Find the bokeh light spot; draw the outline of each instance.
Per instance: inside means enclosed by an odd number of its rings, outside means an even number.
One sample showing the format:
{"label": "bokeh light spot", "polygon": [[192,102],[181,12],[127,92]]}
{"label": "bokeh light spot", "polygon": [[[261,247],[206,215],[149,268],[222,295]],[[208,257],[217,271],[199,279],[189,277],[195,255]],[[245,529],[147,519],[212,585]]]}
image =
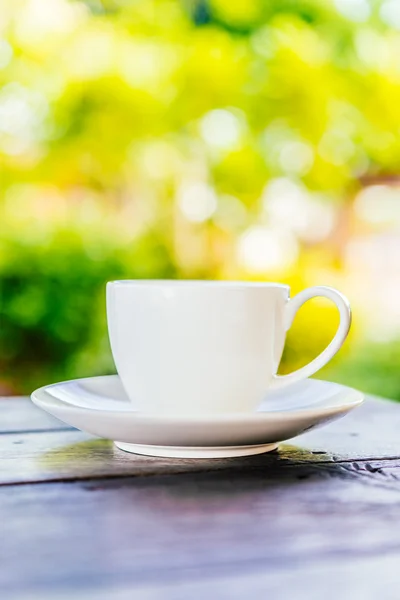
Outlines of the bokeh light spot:
{"label": "bokeh light spot", "polygon": [[210,218],[214,213],[217,207],[217,197],[212,187],[204,182],[199,181],[182,184],[178,191],[178,201],[179,207],[183,215],[190,221],[197,223],[203,222]]}
{"label": "bokeh light spot", "polygon": [[202,118],[200,126],[201,135],[206,142],[210,145],[222,149],[226,149],[231,148],[237,145],[240,137],[240,132],[241,128],[239,120],[232,112],[224,109],[217,109],[209,112]]}
{"label": "bokeh light spot", "polygon": [[335,0],[335,5],[339,13],[346,17],[348,19],[357,22],[362,22],[366,21],[369,17],[371,13],[371,8],[367,0]]}
{"label": "bokeh light spot", "polygon": [[275,230],[268,227],[255,225],[251,227],[239,238],[237,247],[239,263],[250,273],[263,273],[278,270],[284,270],[293,267],[297,260],[299,251],[297,242],[294,236],[289,232]]}

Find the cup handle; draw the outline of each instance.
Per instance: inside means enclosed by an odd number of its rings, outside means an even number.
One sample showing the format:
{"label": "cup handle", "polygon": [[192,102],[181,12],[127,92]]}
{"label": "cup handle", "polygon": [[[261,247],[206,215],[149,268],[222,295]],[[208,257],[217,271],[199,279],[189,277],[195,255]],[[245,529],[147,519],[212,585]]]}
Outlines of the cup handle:
{"label": "cup handle", "polygon": [[326,297],[336,304],[340,315],[340,321],[338,329],[334,337],[328,346],[313,360],[308,364],[292,373],[282,376],[278,375],[274,375],[270,390],[275,390],[309,377],[324,366],[339,350],[343,344],[348,334],[351,323],[351,311],[349,303],[345,296],[336,290],[332,288],[324,286],[315,286],[302,291],[291,299],[289,301],[285,308],[284,323],[285,331],[289,330],[293,322],[295,316],[299,308],[307,301],[315,297]]}

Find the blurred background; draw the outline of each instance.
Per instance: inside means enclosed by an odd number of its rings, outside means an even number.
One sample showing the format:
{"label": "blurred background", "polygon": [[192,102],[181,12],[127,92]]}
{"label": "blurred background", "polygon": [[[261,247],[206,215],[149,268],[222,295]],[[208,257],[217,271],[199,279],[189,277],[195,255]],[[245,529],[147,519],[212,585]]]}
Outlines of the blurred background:
{"label": "blurred background", "polygon": [[[0,393],[20,394],[56,380],[114,372],[105,323],[105,281],[117,278],[185,278],[277,280],[291,284],[293,293],[314,283],[336,286],[351,299],[355,324],[348,342],[335,360],[318,375],[400,400],[400,1],[394,0],[63,0],[2,0],[0,16],[0,269],[1,284]],[[335,307],[316,299],[303,307],[289,335],[280,372],[288,372],[308,361],[328,343],[339,323]]]}

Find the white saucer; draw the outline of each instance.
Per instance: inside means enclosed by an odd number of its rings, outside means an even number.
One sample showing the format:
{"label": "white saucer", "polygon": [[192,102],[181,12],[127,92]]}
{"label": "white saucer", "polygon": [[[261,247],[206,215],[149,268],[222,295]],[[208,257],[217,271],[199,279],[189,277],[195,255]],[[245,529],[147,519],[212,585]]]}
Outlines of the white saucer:
{"label": "white saucer", "polygon": [[114,375],[75,380],[43,387],[32,393],[32,400],[36,405],[70,425],[96,436],[112,439],[120,449],[130,452],[153,456],[187,458],[216,458],[242,456],[263,453],[275,449],[278,443],[342,416],[363,402],[363,394],[356,390],[337,384],[319,380],[309,379],[268,395],[256,413],[236,413],[197,417],[172,417],[148,415],[136,411],[133,403],[128,400],[118,376]]}

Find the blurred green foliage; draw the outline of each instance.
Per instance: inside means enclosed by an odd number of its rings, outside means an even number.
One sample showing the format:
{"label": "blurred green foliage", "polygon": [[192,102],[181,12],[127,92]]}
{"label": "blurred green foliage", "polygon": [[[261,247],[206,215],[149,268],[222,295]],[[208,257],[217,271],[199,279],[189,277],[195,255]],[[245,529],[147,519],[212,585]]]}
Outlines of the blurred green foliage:
{"label": "blurred green foliage", "polygon": [[[136,3],[119,0],[19,0],[3,0],[0,28],[0,173],[1,380],[13,391],[23,392],[56,379],[105,373],[113,369],[106,335],[104,301],[105,281],[120,277],[278,279],[291,283],[295,292],[309,284],[324,283],[350,289],[344,250],[360,227],[353,215],[353,197],[372,181],[397,179],[400,155],[400,71],[397,58],[400,47],[400,15],[391,1],[261,0],[144,0]],[[400,398],[396,356],[382,344],[366,346],[368,323],[360,322],[342,355],[324,375]],[[306,308],[289,336],[282,369],[287,372],[312,358],[332,336],[337,322],[333,308],[320,304]],[[355,308],[365,300],[354,292]],[[365,353],[378,359],[364,361]]]}
{"label": "blurred green foliage", "polygon": [[106,242],[100,234],[88,241],[70,230],[57,232],[46,244],[32,248],[27,240],[19,241],[11,238],[5,246],[7,260],[2,271],[1,331],[0,336],[1,356],[4,373],[16,381],[16,389],[28,390],[42,381],[57,380],[76,375],[89,375],[96,372],[113,372],[112,363],[106,337],[106,319],[104,301],[105,281],[127,276],[134,277],[152,277],[162,273],[167,277],[175,277],[176,271],[161,236],[153,234],[142,238],[126,252]]}
{"label": "blurred green foliage", "polygon": [[339,378],[347,384],[353,387],[366,390],[371,394],[388,398],[400,400],[400,379],[396,373],[396,368],[400,363],[400,345],[398,340],[390,343],[369,343],[355,344],[350,353],[347,354],[346,359],[340,362],[340,366],[336,365],[328,366],[323,373],[326,378]]}

